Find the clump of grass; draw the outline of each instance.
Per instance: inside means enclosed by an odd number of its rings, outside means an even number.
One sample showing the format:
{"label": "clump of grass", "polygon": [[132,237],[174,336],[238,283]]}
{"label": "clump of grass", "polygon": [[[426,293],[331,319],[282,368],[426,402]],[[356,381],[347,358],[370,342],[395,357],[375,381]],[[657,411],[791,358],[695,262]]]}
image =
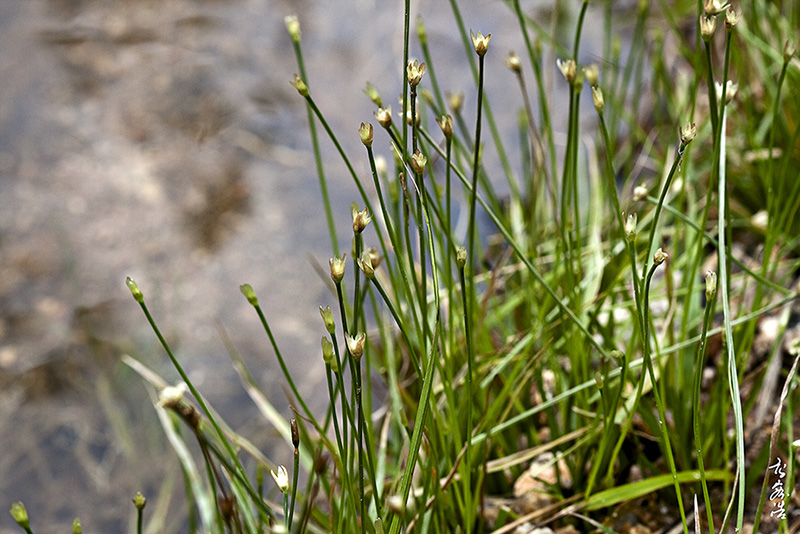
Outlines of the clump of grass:
{"label": "clump of grass", "polygon": [[[317,103],[303,62],[299,20],[286,19],[300,70],[293,83],[305,102],[331,242],[331,297],[321,304],[321,348],[329,403],[326,411],[315,413],[299,393],[252,286],[241,290],[259,318],[289,387],[296,416],[290,425],[271,405],[230,344],[230,352],[249,395],[294,451],[292,468],[277,467],[223,421],[192,384],[161,334],[135,282],[127,283],[191,395],[191,401],[134,361],[128,361],[162,392],[156,407],[183,468],[191,507],[191,531],[225,532],[509,532],[525,522],[615,531],[614,511],[652,494],[669,508],[684,530],[721,531],[761,521],[771,462],[793,454],[794,407],[799,403],[794,366],[782,377],[782,339],[789,325],[798,247],[798,85],[800,70],[788,39],[800,16],[793,2],[743,1],[737,9],[712,1],[655,6],[641,1],[634,14],[634,45],[624,54],[614,43],[618,17],[611,0],[603,8],[603,66],[585,65],[580,43],[589,5],[582,1],[569,47],[563,47],[514,0],[507,2],[525,40],[527,61],[513,55],[506,61],[521,90],[519,130],[505,136],[492,112],[491,101],[510,96],[486,94],[484,80],[504,67],[490,35],[466,29],[457,2],[450,2],[477,94],[474,127],[466,121],[459,102],[445,96],[449,81],[437,77],[422,18],[416,26],[424,61],[410,60],[410,5],[406,1],[400,125],[372,85],[365,92],[375,104],[380,129],[356,120],[372,178],[363,182]],[[333,142],[355,186],[350,258],[341,253],[319,147],[321,142]],[[528,462],[547,452],[553,479],[545,488],[548,504],[525,510],[521,499],[500,502],[496,497],[511,495]],[[758,321],[774,314],[778,327],[765,358],[754,363]],[[390,143],[393,170],[379,170],[372,141],[378,134]],[[581,129],[581,101],[589,90],[597,113],[596,129]],[[775,416],[770,440],[758,439],[761,421],[755,417],[765,402]],[[201,468],[192,459],[176,419],[190,430],[202,453]],[[757,396],[760,387],[773,388],[778,376],[785,384],[776,406]],[[279,504],[266,497],[263,478],[271,469],[281,495]],[[468,206],[466,233],[455,229],[455,205]],[[556,97],[570,102],[564,125],[552,111]],[[477,235],[481,216],[489,217],[499,237]],[[545,81],[555,71],[547,55],[556,55],[563,78]],[[501,168],[487,166],[486,152],[495,151]],[[509,161],[512,142],[522,159]],[[769,526],[786,530],[786,520]],[[714,314],[719,297],[723,316]]]}

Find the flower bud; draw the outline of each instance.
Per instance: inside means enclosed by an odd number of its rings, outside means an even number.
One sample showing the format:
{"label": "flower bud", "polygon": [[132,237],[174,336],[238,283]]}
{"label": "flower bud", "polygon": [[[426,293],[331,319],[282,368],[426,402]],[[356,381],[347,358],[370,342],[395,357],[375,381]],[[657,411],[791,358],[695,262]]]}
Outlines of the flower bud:
{"label": "flower bud", "polygon": [[686,124],[685,131],[683,127],[679,128],[680,140],[682,145],[686,146],[696,137],[697,131],[695,123]]}
{"label": "flower bud", "polygon": [[369,82],[367,82],[364,92],[377,107],[382,107],[382,100],[376,88]]}
{"label": "flower bud", "polygon": [[520,58],[518,57],[514,51],[510,51],[508,56],[505,62],[506,66],[515,73],[520,74],[522,70]]}
{"label": "flower bud", "polygon": [[451,109],[454,114],[458,114],[463,106],[464,95],[461,91],[456,93],[449,93],[447,96],[449,105]]}
{"label": "flower bud", "polygon": [[598,113],[602,113],[604,108],[604,100],[602,91],[599,86],[592,86],[591,91],[592,89],[592,95],[595,109]]}
{"label": "flower bud", "polygon": [[717,288],[717,276],[716,272],[712,271],[708,271],[705,276],[706,288],[706,297],[707,301],[713,301],[716,296]]}
{"label": "flower bud", "polygon": [[143,303],[144,299],[143,295],[136,282],[130,277],[126,277],[126,284],[129,288],[135,300],[139,303]]}
{"label": "flower bud", "polygon": [[301,96],[306,97],[309,95],[309,91],[307,85],[299,75],[295,74],[294,77],[294,81],[290,82],[291,85],[295,87],[298,92]]}
{"label": "flower bud", "polygon": [[368,208],[365,207],[362,211],[358,212],[357,208],[353,207],[351,212],[353,219],[353,230],[355,234],[359,234],[363,232],[369,222],[370,222],[373,217],[369,216]]}
{"label": "flower bud", "polygon": [[289,15],[284,18],[284,21],[289,34],[293,41],[296,43],[300,41],[301,34],[299,21],[297,16]]}
{"label": "flower bud", "polygon": [[725,25],[727,30],[729,31],[733,29],[741,19],[741,13],[737,13],[732,7],[728,7],[725,14]]}
{"label": "flower bud", "polygon": [[727,2],[723,3],[718,0],[704,0],[704,11],[705,15],[709,17],[720,14],[724,10],[728,7],[729,3]]}
{"label": "flower bud", "polygon": [[173,408],[182,402],[183,396],[187,390],[187,387],[185,383],[181,382],[176,386],[167,386],[161,389],[158,396],[159,397],[158,404],[163,407],[168,408]]}
{"label": "flower bud", "polygon": [[295,449],[298,449],[300,442],[300,438],[297,420],[294,417],[290,422],[291,435],[292,443]]}
{"label": "flower bud", "polygon": [[583,68],[584,75],[587,82],[590,86],[594,88],[598,85],[599,70],[597,64],[591,64]]}
{"label": "flower bud", "polygon": [[384,108],[382,107],[377,110],[374,114],[375,117],[378,121],[381,126],[387,129],[391,126],[392,122],[391,109],[390,105]]}
{"label": "flower bud", "polygon": [[271,474],[276,484],[282,493],[285,494],[289,491],[289,482],[288,473],[285,466],[281,465],[282,466],[278,466],[278,472],[271,470]]}
{"label": "flower bud", "polygon": [[132,500],[137,510],[139,511],[143,510],[146,504],[146,499],[142,494],[141,492],[137,492],[133,499]]}
{"label": "flower bud", "polygon": [[427,159],[424,155],[420,153],[419,149],[417,149],[411,158],[411,166],[415,173],[419,175],[423,173],[427,163]]}
{"label": "flower bud", "polygon": [[463,269],[466,263],[467,258],[467,254],[466,247],[462,246],[457,251],[457,255],[456,259],[458,267],[461,269]]}
{"label": "flower bud", "polygon": [[323,360],[326,364],[330,365],[334,358],[334,354],[333,345],[329,339],[325,336],[322,336],[321,341],[321,345]]}
{"label": "flower bud", "polygon": [[417,87],[426,71],[426,66],[424,62],[420,64],[417,60],[413,60],[408,63],[407,70],[407,76],[408,82],[411,87]]}
{"label": "flower bud", "polygon": [[556,63],[559,69],[566,80],[571,86],[575,83],[577,69],[575,61],[572,59],[565,60],[557,59]]}
{"label": "flower bud", "polygon": [[637,213],[632,213],[627,216],[624,229],[627,241],[629,242],[633,242],[635,238],[637,230]]}
{"label": "flower bud", "polygon": [[798,44],[792,44],[788,39],[785,43],[783,51],[783,58],[785,63],[789,63],[794,55],[795,55],[798,49]]}
{"label": "flower bud", "polygon": [[10,514],[21,528],[26,529],[26,530],[30,528],[30,524],[28,515],[25,507],[22,502],[16,502],[11,505]]}
{"label": "flower bud", "polygon": [[258,306],[258,299],[251,285],[249,284],[243,284],[240,286],[240,290],[247,299],[249,303],[253,306]]}
{"label": "flower bud", "polygon": [[335,324],[332,311],[328,305],[324,309],[320,306],[319,308],[320,314],[323,320],[326,329],[329,334],[333,334],[335,331]]}
{"label": "flower bud", "polygon": [[345,263],[346,252],[341,259],[334,257],[329,260],[330,269],[331,275],[332,280],[337,284],[341,282],[344,276],[346,261]]}
{"label": "flower bud", "polygon": [[440,127],[445,137],[448,139],[452,138],[453,132],[452,121],[452,117],[449,115],[444,115],[441,119],[439,118],[435,119],[437,123]]}
{"label": "flower bud", "polygon": [[713,16],[710,17],[705,15],[700,15],[700,30],[702,38],[705,42],[709,42],[713,36],[715,31],[716,25],[716,18]]}
{"label": "flower bud", "polygon": [[366,339],[366,334],[361,333],[358,337],[352,337],[349,335],[345,335],[346,340],[348,348],[350,352],[357,361],[363,356],[364,346]]}
{"label": "flower bud", "polygon": [[598,371],[597,371],[594,376],[597,389],[602,390],[604,386],[604,380],[602,374]]}
{"label": "flower bud", "polygon": [[660,265],[669,258],[668,253],[664,252],[662,248],[658,248],[654,255],[653,261],[656,266]]}
{"label": "flower bud", "polygon": [[[728,80],[727,84],[725,84],[725,105],[731,102],[735,96],[738,90],[738,83],[733,83],[732,81]],[[715,81],[717,100],[722,100],[722,96],[723,84]]]}
{"label": "flower bud", "polygon": [[363,144],[367,147],[371,147],[373,142],[373,127],[371,123],[367,123],[361,122],[361,125],[359,129],[359,134],[361,138]]}
{"label": "flower bud", "polygon": [[633,195],[633,200],[638,201],[645,200],[649,192],[646,186],[639,185],[634,188]]}
{"label": "flower bud", "polygon": [[489,41],[491,37],[491,32],[484,37],[479,30],[477,37],[470,29],[470,33],[475,51],[479,56],[483,56],[487,53]]}
{"label": "flower bud", "polygon": [[82,534],[82,529],[81,524],[79,518],[75,518],[72,525],[72,533],[75,534]]}
{"label": "flower bud", "polygon": [[369,252],[365,250],[362,254],[361,258],[357,258],[357,263],[360,269],[364,272],[365,276],[369,279],[374,279],[374,269],[371,257]]}

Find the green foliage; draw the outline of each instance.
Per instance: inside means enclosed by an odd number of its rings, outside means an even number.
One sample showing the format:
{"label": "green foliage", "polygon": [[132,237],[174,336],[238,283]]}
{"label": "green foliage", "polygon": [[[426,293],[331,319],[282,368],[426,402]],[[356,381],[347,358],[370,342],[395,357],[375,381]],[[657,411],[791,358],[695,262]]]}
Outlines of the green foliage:
{"label": "green foliage", "polygon": [[[291,478],[223,423],[191,383],[160,333],[135,282],[127,282],[192,395],[191,402],[131,361],[162,393],[156,409],[184,470],[190,501],[205,532],[472,532],[495,528],[505,533],[524,520],[557,520],[613,532],[613,509],[654,493],[674,511],[687,533],[691,521],[684,508],[703,495],[705,529],[742,528],[751,492],[777,453],[782,423],[792,444],[792,409],[777,417],[769,452],[745,425],[754,410],[756,394],[779,350],[795,293],[788,288],[797,265],[800,190],[798,64],[783,44],[800,17],[795,3],[748,0],[738,7],[740,20],[712,3],[639,4],[635,13],[633,47],[623,55],[613,41],[619,16],[610,0],[604,4],[604,61],[599,68],[581,64],[580,41],[589,3],[583,1],[567,49],[526,14],[517,0],[507,1],[527,45],[527,62],[517,57],[507,62],[519,83],[519,131],[502,133],[490,106],[493,101],[509,102],[513,96],[484,94],[484,78],[499,64],[489,36],[467,30],[455,0],[451,4],[478,95],[473,127],[458,103],[445,97],[430,54],[422,18],[416,26],[425,63],[408,62],[410,6],[406,5],[405,67],[398,83],[407,120],[398,126],[384,109],[375,113],[383,130],[364,123],[359,131],[371,170],[371,184],[362,182],[306,84],[298,20],[287,21],[301,73],[294,82],[306,104],[332,245],[333,310],[322,309],[321,333],[329,401],[327,412],[315,413],[299,394],[252,287],[241,288],[261,321],[291,391],[298,418],[294,429],[279,416],[233,349],[231,354],[250,396],[295,452]],[[339,255],[317,136],[318,125],[336,147],[355,184],[351,262]],[[526,463],[550,452],[547,506],[530,514],[508,508],[488,517],[486,500],[510,494]],[[781,308],[777,339],[763,364],[749,366],[758,320]],[[395,168],[378,170],[372,136],[390,140]],[[597,128],[583,130],[580,100],[590,89],[597,112]],[[569,101],[565,142],[559,139],[552,109],[559,97]],[[272,469],[284,502],[273,504],[263,498],[263,472]],[[458,234],[453,219],[455,201],[469,206],[467,234]],[[202,453],[201,468],[186,448],[182,427],[189,428]],[[559,58],[555,92],[547,91],[550,50]],[[798,404],[790,373],[778,406]],[[482,213],[494,224],[498,236],[478,235]],[[527,77],[532,73],[538,110],[534,114]],[[519,164],[509,161],[509,145],[519,142]],[[485,166],[487,151],[495,151],[501,168]],[[382,97],[368,84],[367,96],[380,107]],[[746,472],[746,455],[762,463]],[[716,298],[721,300],[722,318],[715,322]],[[298,488],[298,470],[305,470],[305,488]],[[724,349],[708,346],[720,338]],[[735,85],[736,96],[722,98]]]}

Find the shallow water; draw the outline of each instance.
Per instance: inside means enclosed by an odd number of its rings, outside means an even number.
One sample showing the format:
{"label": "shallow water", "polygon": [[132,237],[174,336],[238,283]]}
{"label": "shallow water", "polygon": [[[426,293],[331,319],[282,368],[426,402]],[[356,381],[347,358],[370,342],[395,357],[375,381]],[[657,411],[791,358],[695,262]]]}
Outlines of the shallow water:
{"label": "shallow water", "polygon": [[[119,359],[127,352],[174,381],[176,377],[123,281],[130,275],[138,281],[157,321],[198,387],[234,426],[267,450],[275,446],[274,432],[258,417],[238,383],[217,330],[216,320],[224,326],[281,413],[290,418],[277,363],[252,309],[238,291],[240,283],[252,283],[301,388],[320,409],[324,400],[315,396],[323,377],[318,345],[323,329],[316,307],[335,302],[314,264],[326,271],[330,249],[308,135],[304,102],[288,83],[297,67],[282,16],[299,14],[311,91],[363,177],[368,171],[357,130],[360,121],[372,120],[373,106],[361,91],[370,80],[390,103],[400,91],[402,2],[355,1],[348,4],[319,2],[176,0],[7,0],[0,3],[0,77],[3,97],[0,106],[0,387],[0,506],[23,499],[37,531],[66,529],[76,515],[91,532],[121,532],[131,528],[133,512],[129,499],[140,489],[152,498],[147,513],[156,514],[158,491],[181,498],[180,474],[155,419],[146,387]],[[475,108],[471,79],[449,7],[443,2],[421,2],[440,85],[448,91],[466,91],[465,110]],[[511,47],[522,53],[514,16],[499,2],[463,2],[466,26],[493,34],[487,93],[502,94],[514,80],[502,63]],[[359,196],[329,142],[321,138],[341,248],[349,249],[350,205]],[[519,100],[513,91],[509,100],[493,100],[500,124],[514,126]],[[181,525],[184,509],[177,503],[166,517],[167,531]],[[600,42],[588,36],[583,47],[590,58],[599,55]],[[376,150],[388,156],[388,143],[376,130]],[[5,515],[0,532],[17,532]]]}

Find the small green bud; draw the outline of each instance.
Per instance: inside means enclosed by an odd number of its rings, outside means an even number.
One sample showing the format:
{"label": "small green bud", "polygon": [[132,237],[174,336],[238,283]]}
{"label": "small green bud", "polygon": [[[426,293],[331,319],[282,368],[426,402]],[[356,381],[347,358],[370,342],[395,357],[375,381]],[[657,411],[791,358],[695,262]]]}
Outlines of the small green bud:
{"label": "small green bud", "polygon": [[380,108],[383,107],[381,98],[376,88],[369,82],[367,82],[364,92],[370,99],[374,104]]}
{"label": "small green bud", "polygon": [[329,334],[333,334],[335,331],[335,324],[332,311],[328,305],[324,309],[320,306],[319,308],[320,314],[323,320],[325,327]]}
{"label": "small green bud", "polygon": [[333,345],[329,339],[325,335],[321,339],[321,344],[323,359],[324,362],[329,365],[334,361],[334,356]]}
{"label": "small green bud", "polygon": [[332,280],[337,284],[341,282],[344,276],[345,269],[346,263],[345,259],[346,257],[346,252],[341,259],[336,257],[330,259],[329,261],[331,276]]}
{"label": "small green bud", "polygon": [[304,97],[309,97],[309,89],[304,81],[299,75],[295,74],[294,77],[294,81],[290,82],[292,86],[294,86],[300,95]]}
{"label": "small green bud", "polygon": [[602,91],[599,86],[592,86],[591,91],[592,89],[592,94],[594,105],[598,113],[602,113],[604,109],[604,99]]}
{"label": "small green bud", "polygon": [[258,306],[258,299],[251,285],[247,283],[240,285],[240,290],[247,299],[249,303],[253,306]]}
{"label": "small green bud", "polygon": [[146,499],[142,494],[141,492],[137,492],[133,499],[132,500],[137,510],[140,511],[144,509],[146,504]]}
{"label": "small green bud", "polygon": [[367,147],[371,147],[373,143],[373,127],[371,123],[366,123],[362,122],[359,130],[359,134],[361,138],[363,144]]}
{"label": "small green bud", "polygon": [[479,30],[477,37],[470,29],[470,33],[474,48],[476,52],[479,56],[483,56],[487,53],[489,41],[491,37],[491,32],[484,37]]}
{"label": "small green bud", "polygon": [[30,529],[30,524],[28,514],[24,505],[22,502],[16,502],[11,505],[10,514],[21,528],[26,529]]}
{"label": "small green bud", "polygon": [[706,297],[707,301],[712,301],[715,299],[717,290],[717,276],[716,272],[712,271],[708,271],[705,276],[706,288]]}
{"label": "small green bud", "polygon": [[604,380],[602,374],[598,371],[594,375],[596,386],[599,390],[602,390],[604,386]]}
{"label": "small green bud", "polygon": [[425,44],[427,41],[427,33],[421,16],[417,16],[416,25],[419,40],[421,44]]}
{"label": "small green bud", "polygon": [[463,269],[466,263],[467,259],[467,254],[466,247],[462,246],[457,251],[457,257],[456,257],[458,268]]}
{"label": "small green bud", "polygon": [[144,299],[143,295],[136,282],[130,277],[126,277],[126,283],[130,290],[135,300],[140,303],[143,303]]}
{"label": "small green bud", "polygon": [[82,534],[82,529],[81,524],[79,518],[75,518],[72,525],[72,533],[75,534]]}
{"label": "small green bud", "polygon": [[296,43],[300,41],[301,34],[299,21],[297,16],[289,15],[284,18],[284,21],[289,34],[292,39]]}

